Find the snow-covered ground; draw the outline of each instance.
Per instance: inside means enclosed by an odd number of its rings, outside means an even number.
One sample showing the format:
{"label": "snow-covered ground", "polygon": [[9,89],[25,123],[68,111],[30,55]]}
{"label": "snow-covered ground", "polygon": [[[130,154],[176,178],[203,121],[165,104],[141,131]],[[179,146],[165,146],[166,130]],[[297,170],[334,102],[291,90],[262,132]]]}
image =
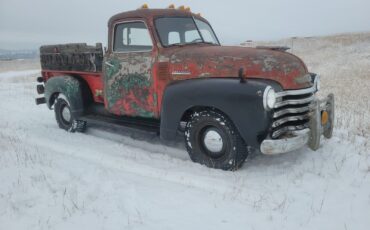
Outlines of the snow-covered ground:
{"label": "snow-covered ground", "polygon": [[162,143],[155,134],[124,128],[91,125],[85,134],[77,133],[71,134],[59,129],[56,124],[53,113],[44,106],[36,106],[34,100],[38,65],[23,66],[16,61],[6,64],[0,64],[0,229],[216,229],[370,229],[370,114],[370,34],[317,38],[295,39],[293,52],[303,57],[312,71],[322,73],[322,93],[335,92],[337,101],[336,127],[333,139],[323,141],[321,148],[315,152],[305,148],[298,151],[277,156],[254,155],[238,172],[227,172],[208,168],[191,162],[183,146],[182,139],[173,143]]}

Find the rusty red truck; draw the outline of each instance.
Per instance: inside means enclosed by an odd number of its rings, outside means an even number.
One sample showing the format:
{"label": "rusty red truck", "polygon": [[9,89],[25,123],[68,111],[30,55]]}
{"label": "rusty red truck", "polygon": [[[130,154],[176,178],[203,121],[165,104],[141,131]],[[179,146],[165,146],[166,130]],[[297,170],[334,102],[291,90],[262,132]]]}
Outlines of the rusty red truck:
{"label": "rusty red truck", "polygon": [[210,24],[205,18],[185,8],[149,9],[145,6],[139,9],[114,15],[108,22],[108,46],[103,50],[101,43],[91,46],[81,43],[76,44],[50,45],[40,47],[40,57],[42,69],[37,92],[44,95],[36,100],[37,105],[46,103],[49,108],[54,110],[59,127],[68,131],[84,131],[88,120],[100,120],[156,130],[163,140],[172,140],[179,134],[184,135],[186,147],[192,161],[212,167],[227,170],[235,170],[239,168],[252,150],[258,150],[264,154],[277,154],[296,150],[306,145],[315,150],[319,148],[321,135],[327,138],[332,137],[334,117],[334,97],[332,93],[323,99],[318,99],[315,93],[319,90],[320,80],[318,75],[310,72],[301,59],[279,47],[257,47],[257,48],[222,46]]}

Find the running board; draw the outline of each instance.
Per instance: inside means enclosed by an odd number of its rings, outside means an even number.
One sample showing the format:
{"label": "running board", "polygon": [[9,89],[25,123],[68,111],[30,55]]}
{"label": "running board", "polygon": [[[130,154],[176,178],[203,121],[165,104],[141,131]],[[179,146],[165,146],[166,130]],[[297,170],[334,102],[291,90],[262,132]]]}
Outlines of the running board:
{"label": "running board", "polygon": [[89,107],[87,114],[81,117],[82,120],[91,121],[95,122],[93,121],[108,123],[133,128],[142,129],[153,132],[159,132],[160,126],[160,120],[156,119],[144,118],[138,117],[120,116],[114,115],[109,113],[105,110],[104,105],[98,104],[93,104],[93,105]]}

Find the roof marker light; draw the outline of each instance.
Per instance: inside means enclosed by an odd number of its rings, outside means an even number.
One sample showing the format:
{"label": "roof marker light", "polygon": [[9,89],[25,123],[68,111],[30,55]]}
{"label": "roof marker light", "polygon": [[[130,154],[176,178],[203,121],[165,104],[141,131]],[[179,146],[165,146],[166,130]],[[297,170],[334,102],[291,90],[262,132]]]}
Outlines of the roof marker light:
{"label": "roof marker light", "polygon": [[147,3],[146,3],[142,5],[141,8],[142,9],[148,9],[149,8]]}

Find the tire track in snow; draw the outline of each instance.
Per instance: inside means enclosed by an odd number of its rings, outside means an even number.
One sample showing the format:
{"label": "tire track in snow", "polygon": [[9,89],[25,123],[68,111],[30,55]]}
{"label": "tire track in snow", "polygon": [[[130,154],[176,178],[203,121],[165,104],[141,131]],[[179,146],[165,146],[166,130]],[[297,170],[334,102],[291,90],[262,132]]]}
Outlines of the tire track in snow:
{"label": "tire track in snow", "polygon": [[[145,150],[131,146],[130,152],[125,151],[119,152],[119,149],[126,145],[114,143],[113,145],[104,145],[105,153],[98,149],[93,149],[83,143],[77,146],[71,143],[63,146],[61,143],[55,140],[41,138],[34,136],[25,138],[20,135],[5,135],[10,138],[18,138],[27,146],[33,146],[39,149],[44,149],[47,154],[58,154],[61,158],[63,156],[77,159],[87,163],[103,167],[107,170],[117,170],[126,174],[128,173],[143,177],[179,184],[184,186],[196,188],[211,193],[217,193],[222,196],[233,195],[231,199],[241,201],[251,205],[260,197],[259,193],[252,190],[246,191],[248,193],[242,193],[238,187],[245,183],[243,177],[240,173],[228,172],[207,168],[198,164],[195,164],[189,160],[185,161],[180,159],[173,158],[167,155],[153,155]],[[96,140],[99,138],[93,137],[95,143],[100,144],[108,140]],[[81,142],[79,137],[77,142]],[[134,154],[129,154],[133,152],[137,152]]]}

